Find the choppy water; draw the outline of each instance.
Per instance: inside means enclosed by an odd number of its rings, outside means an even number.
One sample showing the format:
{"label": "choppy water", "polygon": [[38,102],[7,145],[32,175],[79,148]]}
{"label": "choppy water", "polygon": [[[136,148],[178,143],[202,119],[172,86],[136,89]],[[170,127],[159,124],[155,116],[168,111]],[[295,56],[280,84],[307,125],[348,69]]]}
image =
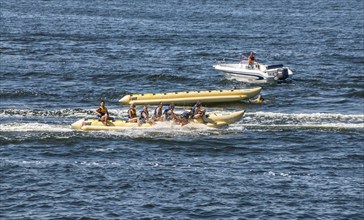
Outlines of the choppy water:
{"label": "choppy water", "polygon": [[[0,127],[0,218],[5,219],[144,219],[360,219],[364,218],[364,105],[364,49],[364,6],[361,1],[234,1],[80,1],[0,1],[1,18],[0,33]],[[162,127],[140,131],[82,132],[72,130],[69,125],[80,118],[92,116],[101,99],[105,98],[113,116],[126,117],[127,107],[118,105],[118,99],[129,93],[160,92],[209,89],[227,89],[233,86],[248,88],[254,86],[226,79],[211,67],[216,59],[226,57],[238,58],[239,52],[255,50],[257,59],[264,63],[282,63],[290,67],[295,73],[292,82],[276,85],[264,85],[263,94],[268,101],[264,104],[238,103],[209,107],[208,111],[231,111],[245,108],[247,113],[241,121],[224,129]]]}

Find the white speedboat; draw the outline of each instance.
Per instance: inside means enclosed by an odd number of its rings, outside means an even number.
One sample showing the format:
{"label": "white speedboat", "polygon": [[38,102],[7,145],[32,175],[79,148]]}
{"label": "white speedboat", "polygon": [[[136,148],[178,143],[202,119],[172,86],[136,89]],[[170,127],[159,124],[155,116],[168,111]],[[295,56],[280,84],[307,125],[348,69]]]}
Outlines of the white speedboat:
{"label": "white speedboat", "polygon": [[223,60],[212,66],[217,70],[223,72],[228,79],[233,79],[238,81],[254,83],[272,83],[281,81],[285,80],[293,75],[293,73],[288,67],[284,67],[282,64],[276,65],[267,65],[255,62],[253,65],[249,65],[247,61],[242,61],[239,63],[227,63]]}

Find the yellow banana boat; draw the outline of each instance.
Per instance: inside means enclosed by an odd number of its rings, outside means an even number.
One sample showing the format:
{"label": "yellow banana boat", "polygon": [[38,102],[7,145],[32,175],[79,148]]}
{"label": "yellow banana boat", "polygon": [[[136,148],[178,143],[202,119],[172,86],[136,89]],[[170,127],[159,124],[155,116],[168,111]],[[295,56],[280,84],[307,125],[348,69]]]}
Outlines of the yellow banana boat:
{"label": "yellow banana boat", "polygon": [[193,104],[199,101],[203,103],[215,103],[234,102],[252,98],[258,95],[262,89],[260,86],[256,88],[246,89],[224,90],[193,91],[179,92],[175,92],[155,94],[136,94],[126,95],[118,101],[124,104],[134,104],[138,105],[151,104],[157,104],[161,102],[168,104],[173,103],[177,105],[182,105]]}
{"label": "yellow banana boat", "polygon": [[[156,122],[156,124],[152,124],[146,123],[139,125],[135,123],[128,122],[124,120],[109,120],[108,123],[109,125],[107,126],[97,119],[82,119],[77,121],[71,125],[72,128],[78,130],[83,130],[87,131],[92,130],[114,130],[133,129],[137,129],[150,128],[158,124],[163,123],[170,123],[168,122]],[[203,121],[198,120],[194,119],[190,120],[189,125],[200,124],[205,124],[206,126],[216,128],[229,125],[238,121],[242,118],[245,112],[244,110],[230,113],[211,113],[203,117]]]}

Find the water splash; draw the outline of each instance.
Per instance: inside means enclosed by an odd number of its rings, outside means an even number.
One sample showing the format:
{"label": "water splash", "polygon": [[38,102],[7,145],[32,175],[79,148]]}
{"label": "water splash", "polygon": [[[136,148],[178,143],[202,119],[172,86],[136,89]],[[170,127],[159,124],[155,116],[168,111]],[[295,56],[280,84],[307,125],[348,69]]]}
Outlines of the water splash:
{"label": "water splash", "polygon": [[68,132],[72,131],[71,127],[68,125],[56,125],[40,123],[19,123],[15,122],[13,123],[9,123],[1,124],[0,127],[0,132],[48,132],[52,133],[57,132]]}
{"label": "water splash", "polygon": [[[161,136],[176,137],[214,135],[220,135],[243,132],[247,129],[254,130],[297,130],[301,129],[316,130],[333,130],[338,131],[342,130],[360,132],[364,132],[364,115],[346,114],[317,113],[309,114],[294,113],[290,114],[286,113],[261,112],[246,113],[243,119],[239,122],[223,128],[215,129],[210,128],[203,125],[183,126],[172,126],[168,124],[162,124],[146,129],[139,130],[137,129],[118,131],[105,131],[100,133],[107,133],[114,136],[133,137],[156,137]],[[5,122],[0,124],[0,132],[7,132],[73,132],[69,125],[75,120],[86,117],[94,117],[94,110],[75,109],[43,110],[1,109],[0,116]],[[126,118],[127,114],[127,110],[110,110],[112,115],[118,118]]]}

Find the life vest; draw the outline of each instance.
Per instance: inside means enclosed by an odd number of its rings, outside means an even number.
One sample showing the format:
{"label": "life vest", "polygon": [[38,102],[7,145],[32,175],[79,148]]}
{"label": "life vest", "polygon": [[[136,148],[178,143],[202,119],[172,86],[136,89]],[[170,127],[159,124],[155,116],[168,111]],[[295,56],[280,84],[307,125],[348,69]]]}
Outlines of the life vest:
{"label": "life vest", "polygon": [[105,107],[100,106],[98,110],[96,111],[99,113],[99,117],[101,117],[105,115],[106,113],[107,115],[107,108]]}
{"label": "life vest", "polygon": [[133,118],[137,117],[136,112],[136,110],[131,108],[131,109],[128,110],[128,116],[129,118]]}
{"label": "life vest", "polygon": [[196,112],[196,108],[198,107],[197,102],[191,109],[191,113],[193,116]]}
{"label": "life vest", "polygon": [[[149,112],[144,110],[144,109],[140,111],[140,117],[138,118],[143,119],[148,119],[149,117]],[[143,117],[143,113],[145,113],[146,117],[146,118]]]}
{"label": "life vest", "polygon": [[186,118],[187,119],[191,116],[192,112],[193,111],[185,111],[180,115],[182,118]]}
{"label": "life vest", "polygon": [[105,107],[101,106],[100,105],[99,111],[100,109],[100,113],[102,113],[106,114],[107,112],[107,108],[104,106]]}
{"label": "life vest", "polygon": [[171,108],[172,107],[168,106],[164,109],[163,114],[167,114],[170,109],[171,111]]}
{"label": "life vest", "polygon": [[167,112],[172,109],[170,106],[168,106],[164,109],[163,114],[165,115],[165,119],[168,120],[172,119],[171,118],[171,114]]}
{"label": "life vest", "polygon": [[201,113],[201,107],[196,105],[194,109],[193,107],[192,114],[195,115]]}
{"label": "life vest", "polygon": [[162,108],[161,107],[157,107],[154,112],[154,117],[161,117],[163,112],[162,113]]}

